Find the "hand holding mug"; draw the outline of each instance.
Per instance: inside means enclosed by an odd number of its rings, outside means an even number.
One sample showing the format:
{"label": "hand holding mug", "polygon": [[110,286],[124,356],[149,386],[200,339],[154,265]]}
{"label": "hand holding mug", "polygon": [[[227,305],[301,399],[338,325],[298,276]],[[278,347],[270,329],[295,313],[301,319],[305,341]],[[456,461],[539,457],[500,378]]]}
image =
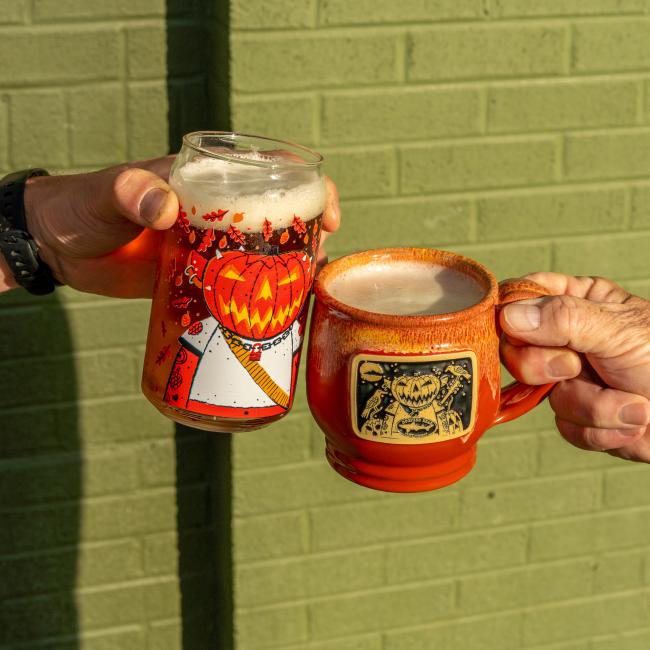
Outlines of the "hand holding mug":
{"label": "hand holding mug", "polygon": [[507,336],[502,343],[502,356],[510,372],[521,381],[532,384],[560,381],[550,394],[550,404],[556,414],[557,427],[566,440],[582,449],[601,451],[626,459],[650,462],[650,302],[628,293],[614,282],[601,278],[568,276],[555,273],[537,273],[525,277],[546,288],[555,297],[529,300],[505,308],[501,314],[501,324]]}

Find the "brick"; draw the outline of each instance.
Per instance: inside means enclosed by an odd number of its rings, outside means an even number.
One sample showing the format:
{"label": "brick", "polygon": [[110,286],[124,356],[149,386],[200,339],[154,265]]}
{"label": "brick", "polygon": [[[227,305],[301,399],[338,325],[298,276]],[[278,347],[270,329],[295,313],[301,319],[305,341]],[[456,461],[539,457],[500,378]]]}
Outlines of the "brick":
{"label": "brick", "polygon": [[50,85],[62,82],[110,79],[119,79],[121,67],[119,51],[120,37],[118,29],[114,28],[92,27],[85,26],[48,29],[33,31],[19,31],[5,33],[0,44],[0,60],[4,61],[0,75],[0,84],[46,84]]}
{"label": "brick", "polygon": [[491,488],[474,488],[466,491],[462,494],[460,519],[463,528],[500,525],[510,523],[537,520],[548,517],[583,513],[596,510],[600,499],[600,477],[596,475],[579,475],[565,478],[559,477],[507,484]]}
{"label": "brick", "polygon": [[176,441],[164,440],[152,441],[138,450],[138,463],[142,484],[146,486],[167,485],[172,481],[177,485],[183,485],[205,481],[208,475],[211,448],[208,434],[201,433],[190,437],[177,437]]}
{"label": "brick", "polygon": [[106,19],[115,18],[122,19],[126,18],[154,16],[165,17],[165,0],[41,0],[35,0],[34,7],[34,20],[39,21],[56,22],[74,19]]}
{"label": "brick", "polygon": [[3,578],[0,588],[0,597],[7,598],[60,590],[67,585],[87,586],[126,581],[143,575],[140,556],[140,545],[134,541],[120,541],[115,543],[82,545],[33,554],[28,554],[0,557],[0,572]]}
{"label": "brick", "polygon": [[644,185],[634,186],[632,193],[632,208],[631,225],[633,229],[650,229],[650,186]]}
{"label": "brick", "polygon": [[206,489],[202,488],[180,488],[178,497],[174,489],[159,490],[153,493],[141,492],[119,497],[92,499],[83,503],[82,509],[76,501],[10,510],[5,508],[2,516],[12,534],[12,546],[7,550],[11,552],[24,552],[43,548],[44,539],[49,547],[75,543],[80,539],[87,541],[102,541],[129,536],[202,526],[206,524],[207,518]]}
{"label": "brick", "polygon": [[537,440],[535,436],[526,436],[498,438],[488,436],[479,443],[477,464],[470,474],[464,485],[468,487],[476,485],[513,480],[520,478],[526,478],[535,474],[537,463]]}
{"label": "brick", "polygon": [[143,611],[141,590],[137,587],[121,585],[119,587],[82,591],[83,597],[73,600],[68,594],[58,594],[39,596],[30,598],[6,600],[0,612],[0,642],[6,643],[74,633],[79,629],[88,629],[111,625],[115,627],[137,622]]}
{"label": "brick", "polygon": [[[129,79],[148,79],[185,76],[200,73],[203,56],[203,38],[197,38],[195,25],[172,23],[167,27],[160,23],[129,27],[127,31],[127,55]],[[192,47],[188,47],[187,43],[193,43]]]}
{"label": "brick", "polygon": [[599,72],[636,70],[646,68],[650,65],[650,20],[646,18],[626,18],[628,19],[576,23],[573,34],[573,46],[572,69],[577,72]]}
{"label": "brick", "polygon": [[421,627],[417,629],[390,631],[386,634],[386,642],[384,650],[429,650],[433,648],[447,648],[451,650],[464,650],[470,648],[474,650],[521,650],[521,629],[522,615],[518,613],[513,614],[509,613],[504,615],[492,615],[488,617],[476,617],[456,620],[449,624]]}
{"label": "brick", "polygon": [[74,408],[60,408],[57,413],[57,428],[64,442],[69,441],[68,447],[78,444],[78,436],[73,436],[71,432],[84,431],[84,444],[88,446],[102,446],[108,444],[153,438],[170,437],[174,431],[174,424],[162,415],[142,396],[118,398],[104,402],[80,403]]}
{"label": "brick", "polygon": [[622,230],[624,226],[625,212],[625,191],[619,188],[582,190],[575,188],[534,192],[529,190],[513,192],[506,195],[491,195],[478,200],[478,241],[499,241],[538,237],[543,238],[551,236]]}
{"label": "brick", "polygon": [[383,583],[384,566],[382,549],[364,550],[322,556],[310,556],[266,563],[239,566],[236,574],[237,600],[241,607],[252,607],[302,599],[380,587]]}
{"label": "brick", "polygon": [[65,166],[68,161],[68,136],[66,128],[67,118],[64,97],[60,91],[51,91],[35,90],[11,94],[10,102],[11,138],[10,142],[12,163],[16,168],[44,166]]}
{"label": "brick", "polygon": [[5,360],[15,358],[44,355],[48,346],[44,334],[46,325],[43,308],[27,305],[15,307],[1,307],[0,312],[0,331],[4,332],[0,342],[0,359]]}
{"label": "brick", "polygon": [[454,589],[453,582],[439,582],[434,584],[400,588],[377,589],[369,593],[341,596],[331,599],[314,602],[309,608],[311,636],[315,639],[322,639],[354,633],[379,630],[392,627],[418,624],[445,617],[452,612],[454,605]]}
{"label": "brick", "polygon": [[136,488],[138,484],[135,461],[131,454],[121,453],[82,456],[69,454],[56,456],[51,455],[20,463],[0,463],[0,506],[9,507],[78,498],[82,495],[93,496],[130,491]]}
{"label": "brick", "polygon": [[130,83],[128,87],[127,97],[128,129],[128,151],[129,159],[144,159],[165,154],[168,150],[168,135],[167,120],[169,105],[166,84],[161,81]]}
{"label": "brick", "polygon": [[149,581],[142,585],[142,592],[144,613],[148,620],[162,619],[181,616],[182,612],[181,599],[188,612],[206,602],[209,597],[208,590],[208,584],[212,577],[206,571],[203,576],[194,576],[182,578],[179,582],[176,576]]}
{"label": "brick", "polygon": [[147,576],[168,575],[186,575],[190,573],[198,573],[205,570],[211,564],[211,555],[214,550],[210,533],[206,530],[190,530],[183,532],[160,533],[146,537],[143,542],[144,569]]}
{"label": "brick", "polygon": [[586,558],[560,564],[556,564],[526,567],[475,576],[464,577],[459,580],[459,605],[464,614],[471,614],[494,610],[505,610],[525,606],[535,605],[589,595],[592,588],[593,562]]}
{"label": "brick", "polygon": [[636,82],[626,81],[586,82],[573,80],[554,82],[531,82],[493,86],[488,90],[488,130],[492,132],[509,132],[631,125],[636,123],[638,86]]}
{"label": "brick", "polygon": [[236,516],[246,516],[348,501],[369,495],[365,488],[347,481],[343,481],[325,462],[320,462],[267,470],[258,470],[239,474],[234,486],[233,511]]}
{"label": "brick", "polygon": [[284,647],[288,644],[307,640],[309,627],[307,615],[307,607],[303,605],[279,607],[260,610],[244,610],[238,609],[235,613],[235,641],[237,647],[260,648],[278,646]]}
{"label": "brick", "polygon": [[618,508],[636,505],[645,505],[649,504],[648,491],[650,484],[650,477],[647,472],[640,472],[644,467],[624,467],[616,466],[605,473],[604,488],[604,502],[607,507]]}
{"label": "brick", "polygon": [[597,453],[585,453],[585,450],[575,447],[564,440],[557,431],[540,432],[538,437],[539,443],[539,458],[538,475],[551,475],[586,470],[594,470],[616,466],[619,462],[607,454]]}
{"label": "brick", "polygon": [[643,600],[636,594],[629,595],[624,594],[563,603],[543,608],[538,608],[526,614],[524,625],[524,640],[525,644],[564,641],[587,636],[632,629],[647,622],[647,612]]}
{"label": "brick", "polygon": [[648,274],[648,250],[650,250],[650,233],[637,233],[596,237],[584,237],[578,241],[565,240],[554,244],[555,254],[554,269],[564,273],[576,275],[597,275],[607,277],[615,277],[620,280],[638,278],[646,278]]}
{"label": "brick", "polygon": [[481,130],[481,104],[478,90],[473,88],[456,88],[398,87],[400,88],[365,91],[349,91],[326,94],[323,99],[322,142],[331,144],[384,143],[388,135],[398,124],[409,125],[402,132],[400,139],[417,140],[428,138],[478,134]]}
{"label": "brick", "polygon": [[0,363],[0,394],[5,395],[0,400],[0,406],[19,406],[37,403],[41,405],[46,403],[73,399],[77,396],[81,397],[109,395],[124,392],[125,388],[134,389],[133,365],[129,355],[114,352],[80,355],[75,358],[59,357],[16,362],[8,362]]}
{"label": "brick", "polygon": [[180,650],[184,645],[195,648],[207,648],[211,646],[214,623],[205,612],[199,611],[186,614],[180,619],[152,622],[149,627],[148,636],[149,643],[146,647],[152,650]]}
{"label": "brick", "polygon": [[650,154],[645,151],[646,145],[650,146],[650,131],[645,129],[631,131],[572,134],[566,136],[565,161],[565,172],[567,179],[574,180],[600,179],[647,176],[650,172]]}
{"label": "brick", "polygon": [[127,352],[108,351],[96,353],[84,352],[75,356],[74,361],[75,375],[74,379],[76,396],[81,399],[89,397],[103,397],[122,394],[135,390],[137,383],[134,371],[132,356]]}
{"label": "brick", "polygon": [[126,158],[125,125],[124,101],[122,86],[108,86],[104,87],[87,87],[68,91],[67,98],[69,107],[72,159],[74,165],[108,165],[120,162]]}
{"label": "brick", "polygon": [[231,42],[232,80],[232,91],[241,92],[278,91],[278,71],[291,70],[289,74],[282,73],[282,89],[287,90],[346,85],[367,85],[398,81],[398,53],[400,42],[398,35],[365,32],[361,35],[354,33],[340,35],[315,32],[293,36],[266,37],[234,35]]}
{"label": "brick", "polygon": [[636,630],[638,631],[624,632],[615,636],[610,636],[593,640],[589,650],[643,650],[650,646],[650,630]]}
{"label": "brick", "polygon": [[3,409],[1,416],[2,428],[0,434],[0,458],[5,459],[14,458],[57,450],[60,446],[60,440],[56,428],[51,425],[56,416],[56,411],[51,408],[29,408],[8,411]]}
{"label": "brick", "polygon": [[72,637],[68,636],[63,639],[55,640],[51,639],[28,647],[51,650],[116,650],[141,650],[146,647],[146,632],[134,625],[130,625],[117,629],[110,629],[76,634]]}
{"label": "brick", "polygon": [[315,643],[301,644],[297,646],[292,645],[288,650],[383,650],[382,639],[381,635],[375,634],[370,635],[354,636],[343,638],[339,638],[329,641]]}
{"label": "brick", "polygon": [[[504,244],[493,244],[488,247],[479,245],[455,246],[453,250],[476,260],[485,265],[499,280],[523,275],[536,271],[551,270],[551,245],[544,242],[515,242]],[[534,430],[535,426],[531,418],[527,425],[521,424],[511,426],[524,430]],[[548,428],[547,418],[540,414],[539,418]],[[503,432],[503,425],[499,428]],[[505,379],[501,382],[505,384]]]}
{"label": "brick", "polygon": [[288,557],[306,552],[308,548],[308,525],[305,512],[296,512],[262,516],[243,519],[235,519],[233,526],[233,551],[236,564],[249,561],[282,557]]}
{"label": "brick", "polygon": [[331,150],[322,152],[325,159],[324,172],[336,180],[340,196],[345,199],[367,197],[383,197],[395,194],[396,188],[396,156],[394,150],[386,148],[374,149],[364,148],[360,150]]}
{"label": "brick", "polygon": [[233,0],[230,6],[230,27],[234,30],[259,30],[308,28],[313,26],[316,12],[315,8],[317,0],[303,0],[297,3],[291,0],[281,0],[269,3],[264,0]]}
{"label": "brick", "polygon": [[490,15],[502,17],[568,16],[613,14],[617,15],[624,14],[643,13],[643,0],[590,0],[586,2],[582,0],[538,0],[532,3],[527,0],[493,0]]}
{"label": "brick", "polygon": [[483,6],[481,0],[469,0],[465,2],[459,3],[454,0],[405,0],[398,4],[388,0],[358,0],[352,3],[345,0],[321,0],[320,22],[324,25],[385,24],[395,22],[399,23],[408,22],[436,22],[448,20],[483,18]]}
{"label": "brick", "polygon": [[566,643],[553,644],[549,645],[545,644],[542,646],[538,646],[536,645],[531,647],[531,650],[591,650],[591,646],[589,640],[583,640],[579,641],[574,641]]}
{"label": "brick", "polygon": [[70,351],[70,340],[74,341],[74,350],[84,350],[141,345],[145,339],[151,301],[137,300],[130,301],[105,299],[104,301],[72,305],[62,309],[54,307],[47,311],[48,326],[52,332],[49,344],[50,351],[56,353]]}
{"label": "brick", "polygon": [[390,500],[383,500],[314,509],[310,512],[312,546],[314,550],[324,550],[372,544],[428,536],[441,532],[447,532],[453,528],[457,515],[458,495],[450,490],[445,492],[400,497],[392,495]]}
{"label": "brick", "polygon": [[408,194],[523,185],[548,183],[553,181],[557,153],[554,140],[545,136],[522,139],[504,138],[475,141],[404,146],[401,151],[400,180],[402,193]]}
{"label": "brick", "polygon": [[594,560],[594,592],[603,593],[638,589],[643,586],[644,564],[648,551],[626,551],[601,555]]}
{"label": "brick", "polygon": [[0,24],[4,25],[21,23],[25,22],[26,12],[26,0],[0,0]]}
{"label": "brick", "polygon": [[232,455],[233,467],[237,470],[267,467],[289,463],[298,462],[308,459],[310,454],[310,432],[314,424],[308,414],[292,411],[289,415],[271,426],[260,431],[252,431],[245,436],[237,437],[233,440]]}
{"label": "brick", "polygon": [[410,34],[407,47],[407,78],[411,81],[437,81],[457,79],[490,78],[562,74],[564,70],[566,31],[562,26],[547,24],[525,25],[501,25],[494,24],[487,26],[465,25],[461,26],[418,29]]}
{"label": "brick", "polygon": [[[392,545],[386,548],[386,580],[390,584],[457,576],[482,570],[503,568],[525,564],[526,558],[527,534],[525,528],[509,528],[509,529],[441,536],[413,542],[406,539],[398,545]],[[440,552],[431,552],[431,548],[437,548]]]}
{"label": "brick", "polygon": [[408,198],[342,202],[341,206],[343,217],[340,232],[327,243],[327,251],[333,253],[341,251],[350,252],[358,249],[362,242],[364,248],[379,248],[397,246],[422,246],[441,247],[470,241],[472,234],[472,211],[469,201],[434,198],[413,198]]}
{"label": "brick", "polygon": [[251,98],[236,96],[232,99],[231,117],[234,127],[240,132],[272,134],[277,138],[300,143],[304,145],[314,144],[316,137],[316,97],[301,95],[290,96],[283,95],[282,97],[270,96],[256,96]]}
{"label": "brick", "polygon": [[534,524],[531,528],[530,558],[534,561],[584,555],[607,550],[618,550],[647,544],[648,535],[650,535],[650,519],[647,514],[650,512],[647,508],[615,512],[610,512],[544,523]]}

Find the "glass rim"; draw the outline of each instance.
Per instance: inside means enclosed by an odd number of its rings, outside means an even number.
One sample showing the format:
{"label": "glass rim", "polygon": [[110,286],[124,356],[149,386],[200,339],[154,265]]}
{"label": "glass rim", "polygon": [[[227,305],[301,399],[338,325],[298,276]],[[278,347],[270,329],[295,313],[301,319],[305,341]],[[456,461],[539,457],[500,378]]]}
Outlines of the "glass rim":
{"label": "glass rim", "polygon": [[[182,144],[203,155],[229,162],[270,169],[275,168],[316,168],[320,166],[324,159],[321,154],[305,146],[282,140],[254,134],[250,134],[233,131],[194,131],[183,135]],[[278,162],[277,159],[270,161],[246,159],[226,153],[215,152],[192,141],[191,138],[197,138],[206,136],[212,136],[236,142],[237,138],[246,138],[258,140],[268,143],[273,143],[287,146],[309,155],[313,160],[309,161],[301,160],[300,162],[289,160]]]}

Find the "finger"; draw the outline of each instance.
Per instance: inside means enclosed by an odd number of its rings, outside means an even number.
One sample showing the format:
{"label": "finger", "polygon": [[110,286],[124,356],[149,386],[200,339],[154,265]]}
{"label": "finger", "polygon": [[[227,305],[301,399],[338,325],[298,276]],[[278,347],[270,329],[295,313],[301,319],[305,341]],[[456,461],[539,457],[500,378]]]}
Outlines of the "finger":
{"label": "finger", "polygon": [[324,230],[328,232],[334,232],[339,229],[341,216],[338,190],[332,179],[326,176],[325,181],[327,193],[326,205],[323,214],[323,218],[322,222]]}
{"label": "finger", "polygon": [[550,348],[522,345],[518,345],[504,338],[501,343],[501,358],[511,374],[518,380],[524,383],[532,385],[539,385],[576,377],[581,372],[582,364],[579,354],[565,348]]}
{"label": "finger", "polygon": [[601,429],[590,427],[585,427],[560,418],[556,418],[556,425],[560,433],[567,442],[581,449],[593,451],[606,451],[617,450],[637,443],[645,435],[645,428],[638,428],[634,430]]}
{"label": "finger", "polygon": [[176,155],[168,155],[162,157],[129,163],[129,167],[138,168],[148,170],[167,181],[168,181],[171,168],[176,157]]}
{"label": "finger", "polygon": [[644,428],[650,424],[650,401],[641,396],[610,388],[604,387],[590,381],[585,377],[581,376],[559,383],[552,392],[549,401],[557,417],[580,426],[600,429],[635,430],[640,427]]}
{"label": "finger", "polygon": [[101,218],[108,221],[118,221],[125,218],[140,226],[161,230],[169,228],[174,222],[177,217],[178,209],[178,200],[175,194],[164,180],[152,172],[137,168],[131,168],[120,173],[113,183],[109,204],[101,214]]}
{"label": "finger", "polygon": [[599,302],[623,302],[629,297],[628,293],[616,283],[608,279],[595,276],[572,276],[550,272],[539,272],[524,276],[549,290],[554,295],[567,295]]}
{"label": "finger", "polygon": [[611,355],[619,348],[621,353],[626,346],[625,327],[621,327],[620,315],[630,310],[626,305],[613,303],[600,303],[571,296],[563,295],[529,300],[524,300],[507,305],[501,310],[500,319],[502,328],[508,335],[534,345],[550,347],[568,347],[578,352]]}

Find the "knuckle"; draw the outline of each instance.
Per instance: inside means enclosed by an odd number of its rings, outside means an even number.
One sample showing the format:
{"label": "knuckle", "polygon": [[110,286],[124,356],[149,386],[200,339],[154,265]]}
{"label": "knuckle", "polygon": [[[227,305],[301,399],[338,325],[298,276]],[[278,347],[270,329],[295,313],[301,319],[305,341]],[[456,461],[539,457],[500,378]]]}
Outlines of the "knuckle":
{"label": "knuckle", "polygon": [[568,345],[575,333],[581,329],[583,325],[583,316],[581,306],[576,298],[569,296],[557,296],[547,302],[543,308],[543,317],[549,329],[554,332],[557,338],[555,345]]}

